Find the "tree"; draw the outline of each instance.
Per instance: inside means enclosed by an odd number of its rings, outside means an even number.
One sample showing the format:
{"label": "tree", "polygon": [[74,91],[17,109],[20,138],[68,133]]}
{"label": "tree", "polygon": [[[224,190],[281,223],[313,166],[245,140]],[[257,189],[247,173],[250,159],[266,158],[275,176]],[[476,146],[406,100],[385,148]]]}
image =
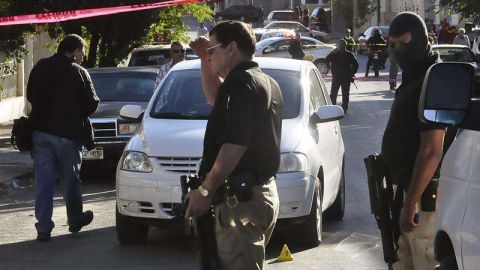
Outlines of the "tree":
{"label": "tree", "polygon": [[[116,66],[121,60],[125,58],[132,49],[140,45],[154,40],[155,34],[162,33],[163,38],[166,42],[174,38],[186,42],[186,28],[181,19],[182,15],[191,14],[202,20],[212,18],[213,11],[205,5],[199,4],[186,4],[186,5],[170,7],[162,9],[149,10],[76,20],[36,27],[36,31],[46,30],[52,38],[61,39],[65,34],[74,33],[81,35],[86,39],[88,46],[87,66]],[[64,11],[81,9],[151,3],[159,2],[159,0],[49,0],[20,1],[16,0],[0,0],[0,2],[8,2],[7,15],[29,14],[31,13]],[[21,33],[27,30],[15,27],[11,27]],[[171,30],[176,28],[176,32],[172,34]]]}
{"label": "tree", "polygon": [[459,13],[463,16],[467,18],[472,17],[477,23],[480,22],[480,1],[478,0],[441,0],[440,3],[441,6],[446,8],[450,10],[451,13]]}
{"label": "tree", "polygon": [[[372,0],[358,0],[358,19],[354,27],[359,27],[363,25],[369,18],[370,14],[375,10]],[[342,0],[334,2],[334,8],[338,10],[343,17],[346,22],[351,22],[353,17],[353,1],[351,0],[347,1]]]}

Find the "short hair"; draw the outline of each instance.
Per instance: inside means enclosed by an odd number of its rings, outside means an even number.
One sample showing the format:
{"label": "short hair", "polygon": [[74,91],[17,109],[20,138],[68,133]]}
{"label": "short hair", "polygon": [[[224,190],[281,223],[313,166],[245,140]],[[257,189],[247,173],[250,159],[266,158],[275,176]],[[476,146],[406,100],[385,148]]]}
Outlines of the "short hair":
{"label": "short hair", "polygon": [[461,32],[465,33],[465,29],[463,28],[459,28],[458,32]]}
{"label": "short hair", "polygon": [[177,41],[173,41],[171,44],[171,47],[175,46],[174,45],[182,47],[184,49],[185,49],[184,45],[181,43]]}
{"label": "short hair", "polygon": [[60,43],[57,50],[58,53],[71,53],[77,49],[83,49],[86,45],[85,40],[84,42],[83,38],[76,34],[70,34],[63,38],[63,39]]}
{"label": "short hair", "polygon": [[249,57],[253,57],[255,50],[255,46],[256,40],[254,35],[250,26],[242,22],[238,21],[223,21],[214,26],[209,32],[209,36],[215,35],[217,40],[224,48],[233,41],[235,41],[240,51],[244,54]]}

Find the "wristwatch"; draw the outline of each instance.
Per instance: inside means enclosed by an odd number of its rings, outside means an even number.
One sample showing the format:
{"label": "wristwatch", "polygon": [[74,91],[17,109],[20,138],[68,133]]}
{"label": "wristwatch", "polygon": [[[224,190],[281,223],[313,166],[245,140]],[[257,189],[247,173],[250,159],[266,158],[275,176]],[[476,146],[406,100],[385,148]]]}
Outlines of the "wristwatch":
{"label": "wristwatch", "polygon": [[204,188],[201,184],[198,188],[199,191],[203,198],[204,196],[205,198],[209,196],[209,190]]}

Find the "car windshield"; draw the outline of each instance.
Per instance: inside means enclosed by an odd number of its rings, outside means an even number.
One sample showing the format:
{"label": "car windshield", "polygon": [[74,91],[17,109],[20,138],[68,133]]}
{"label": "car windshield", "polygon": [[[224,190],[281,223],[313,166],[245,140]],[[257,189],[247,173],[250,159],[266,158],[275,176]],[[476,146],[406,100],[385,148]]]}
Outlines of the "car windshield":
{"label": "car windshield", "polygon": [[[138,51],[133,53],[127,66],[157,66],[166,64],[170,61],[170,57],[169,48],[159,49],[152,50]],[[186,54],[187,58],[195,58],[195,54],[191,48],[186,48]]]}
{"label": "car windshield", "polygon": [[292,20],[297,19],[294,12],[274,12],[272,18],[275,20]]}
{"label": "car windshield", "polygon": [[[208,104],[203,92],[199,70],[182,70],[171,72],[165,79],[160,88],[154,102],[150,114],[152,118],[171,119],[208,119],[212,107]],[[298,71],[294,71],[274,69],[263,69],[264,72],[276,80],[280,87],[283,97],[283,119],[290,119],[295,118],[299,115],[300,109],[301,90],[300,75]]]}
{"label": "car windshield", "polygon": [[434,50],[438,52],[441,60],[447,62],[465,62],[469,63],[472,62],[476,62],[475,56],[473,54],[468,48],[435,48]]}
{"label": "car windshield", "polygon": [[309,30],[302,25],[297,23],[286,23],[272,22],[264,27],[264,29],[291,29],[295,31],[307,31]]}
{"label": "car windshield", "polygon": [[124,72],[98,73],[94,72],[90,73],[94,87],[98,96],[102,102],[110,101],[125,102],[148,102],[153,94],[156,84],[157,75],[155,73],[135,72]]}

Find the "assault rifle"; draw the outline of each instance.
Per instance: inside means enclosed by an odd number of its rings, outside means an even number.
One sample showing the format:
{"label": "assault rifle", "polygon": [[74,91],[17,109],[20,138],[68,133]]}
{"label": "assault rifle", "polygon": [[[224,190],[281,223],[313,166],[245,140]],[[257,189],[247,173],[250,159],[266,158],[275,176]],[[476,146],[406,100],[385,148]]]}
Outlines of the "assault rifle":
{"label": "assault rifle", "polygon": [[[213,209],[212,206],[208,213],[200,217],[192,217],[185,223],[185,232],[188,237],[192,237],[195,245],[196,254],[196,258],[201,270],[220,270],[220,263],[218,254],[214,228],[215,224]],[[182,193],[182,204],[175,210],[176,216],[184,219],[186,210],[190,202],[184,198],[188,192],[196,189],[200,186],[203,180],[196,174],[191,175],[185,175],[180,178]]]}
{"label": "assault rifle", "polygon": [[401,206],[396,202],[399,202],[399,197],[403,191],[396,190],[399,194],[394,193],[393,185],[387,176],[387,172],[381,157],[377,154],[373,154],[364,159],[365,164],[367,171],[369,193],[370,199],[371,211],[377,222],[378,227],[381,232],[381,237],[384,256],[384,260],[388,265],[389,269],[392,269],[392,264],[398,261],[397,252],[397,241],[400,234],[399,223],[398,223]]}

